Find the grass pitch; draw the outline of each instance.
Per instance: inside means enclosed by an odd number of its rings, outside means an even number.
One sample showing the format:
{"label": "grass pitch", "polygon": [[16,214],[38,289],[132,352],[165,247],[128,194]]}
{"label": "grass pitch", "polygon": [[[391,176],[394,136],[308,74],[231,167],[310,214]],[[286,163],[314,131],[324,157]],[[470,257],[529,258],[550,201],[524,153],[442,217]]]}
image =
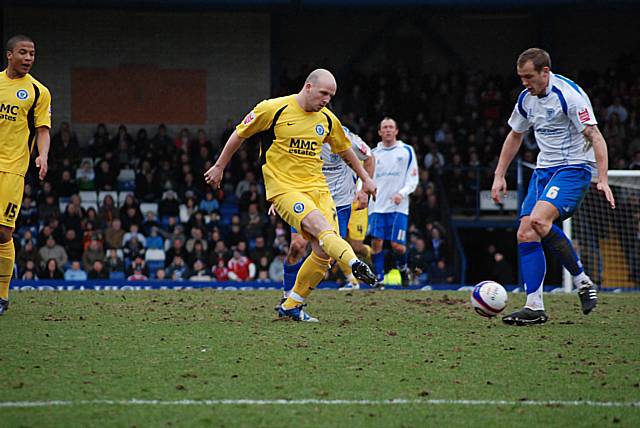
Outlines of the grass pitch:
{"label": "grass pitch", "polygon": [[[22,427],[149,426],[241,426],[252,427],[293,426],[408,427],[431,426],[533,426],[640,426],[640,406],[603,407],[598,402],[636,403],[640,402],[640,294],[601,294],[600,305],[590,316],[582,316],[576,295],[545,295],[550,320],[546,325],[522,328],[503,325],[499,320],[484,320],[471,310],[466,293],[389,291],[348,293],[320,290],[312,294],[308,311],[322,321],[318,324],[274,321],[278,292],[193,291],[99,292],[13,292],[10,310],[0,318],[2,383],[0,403],[0,426]],[[230,402],[208,404],[198,400],[270,400],[264,404]],[[523,304],[524,295],[510,295],[509,311]],[[577,405],[546,403],[551,400],[597,402]],[[11,407],[8,402],[37,402],[38,407]],[[367,404],[353,403],[330,404],[330,400],[367,400]],[[308,405],[271,400],[318,400]],[[383,403],[392,399],[411,400],[404,404]],[[485,405],[454,400],[488,400]],[[159,400],[158,404],[137,403],[133,400]],[[53,400],[66,400],[65,405],[54,405]],[[101,400],[123,400],[118,404]]]}

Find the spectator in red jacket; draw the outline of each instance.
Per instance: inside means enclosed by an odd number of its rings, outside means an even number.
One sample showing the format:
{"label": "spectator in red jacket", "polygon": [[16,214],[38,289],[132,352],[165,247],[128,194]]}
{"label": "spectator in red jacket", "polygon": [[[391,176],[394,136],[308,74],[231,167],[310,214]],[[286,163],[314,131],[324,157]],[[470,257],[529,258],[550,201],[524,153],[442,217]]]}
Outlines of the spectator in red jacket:
{"label": "spectator in red jacket", "polygon": [[234,281],[246,281],[251,280],[255,277],[256,269],[255,265],[249,258],[245,256],[237,249],[235,249],[232,258],[228,261],[227,266],[229,269],[229,278]]}

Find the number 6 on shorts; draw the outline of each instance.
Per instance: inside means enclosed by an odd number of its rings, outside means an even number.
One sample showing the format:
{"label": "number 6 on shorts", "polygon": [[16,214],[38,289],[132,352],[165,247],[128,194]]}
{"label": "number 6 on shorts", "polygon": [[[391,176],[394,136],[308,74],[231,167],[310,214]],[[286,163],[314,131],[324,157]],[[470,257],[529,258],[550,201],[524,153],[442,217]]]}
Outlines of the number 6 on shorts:
{"label": "number 6 on shorts", "polygon": [[551,186],[547,192],[546,195],[547,198],[551,199],[555,199],[558,195],[559,187],[555,186]]}

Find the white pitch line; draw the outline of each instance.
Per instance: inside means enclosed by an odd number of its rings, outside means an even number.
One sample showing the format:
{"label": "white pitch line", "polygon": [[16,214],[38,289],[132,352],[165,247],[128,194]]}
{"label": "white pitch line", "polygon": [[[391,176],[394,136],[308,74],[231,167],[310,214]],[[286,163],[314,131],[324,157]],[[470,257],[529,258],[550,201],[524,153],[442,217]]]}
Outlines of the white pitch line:
{"label": "white pitch line", "polygon": [[375,400],[353,400],[339,399],[333,400],[307,399],[289,400],[285,399],[265,400],[243,399],[181,400],[170,401],[166,400],[150,400],[132,399],[130,400],[68,400],[0,402],[0,408],[25,408],[92,405],[122,405],[127,406],[136,405],[159,406],[205,406],[228,405],[305,405],[309,404],[318,405],[450,405],[473,406],[485,405],[494,406],[574,406],[597,407],[617,407],[640,408],[640,402],[614,402],[583,400],[570,401],[554,400],[539,401],[533,400],[514,401],[510,400],[479,400],[411,399]]}

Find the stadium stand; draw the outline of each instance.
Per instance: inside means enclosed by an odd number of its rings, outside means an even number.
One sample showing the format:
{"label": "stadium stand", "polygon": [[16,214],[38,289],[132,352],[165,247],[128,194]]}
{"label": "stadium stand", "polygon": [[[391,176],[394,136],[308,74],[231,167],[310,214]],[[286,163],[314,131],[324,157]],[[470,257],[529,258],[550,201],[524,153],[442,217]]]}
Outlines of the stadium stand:
{"label": "stadium stand", "polygon": [[[135,140],[126,134],[126,126],[120,126],[114,143],[108,126],[99,123],[91,141],[74,142],[81,153],[56,150],[48,182],[41,184],[29,178],[15,240],[17,247],[27,232],[53,234],[60,243],[70,222],[61,221],[52,229],[51,219],[65,219],[71,204],[80,205],[82,214],[78,232],[80,236],[90,236],[102,244],[104,233],[114,218],[120,218],[125,232],[135,223],[148,235],[151,227],[156,227],[166,249],[142,249],[134,253],[141,256],[151,277],[160,269],[174,262],[173,242],[177,237],[187,242],[193,228],[201,228],[206,251],[194,258],[184,247],[180,250],[187,267],[180,269],[180,277],[188,277],[197,260],[199,273],[203,264],[214,279],[216,267],[224,266],[238,248],[252,249],[256,238],[247,239],[245,225],[237,222],[249,208],[242,195],[250,190],[253,172],[260,171],[255,147],[244,145],[227,169],[222,190],[212,190],[200,178],[205,164],[197,158],[201,148],[213,159],[219,154],[221,136],[212,140],[201,130],[180,129],[178,139],[162,132],[147,140],[147,129],[139,129]],[[495,163],[506,132],[506,118],[510,113],[521,84],[512,76],[492,76],[474,72],[425,75],[413,74],[406,69],[389,67],[370,75],[352,74],[343,84],[345,96],[337,98],[334,109],[348,126],[372,146],[377,143],[377,121],[386,115],[398,118],[401,139],[413,146],[420,161],[421,179],[419,188],[412,197],[410,250],[423,282],[431,281],[430,275],[449,281],[459,280],[458,262],[448,220],[452,214],[464,214],[476,210],[481,189],[489,189]],[[640,169],[640,79],[624,71],[634,67],[603,73],[587,72],[576,75],[590,94],[609,148],[610,166],[617,169]],[[262,186],[258,176],[257,200],[264,223],[260,231],[270,251],[268,264],[285,251],[288,239],[276,231],[277,219],[267,218]],[[18,248],[17,276],[22,277],[48,261],[38,259],[37,252],[47,244],[39,238],[36,248],[25,252]],[[117,251],[124,263],[105,263],[111,279],[131,276],[132,257],[121,246]],[[104,160],[117,174],[117,189],[96,189],[96,172]],[[290,76],[285,73],[274,93],[295,92],[304,75]],[[537,152],[534,140],[528,137],[521,152],[523,160],[534,161]],[[74,124],[65,123],[54,135],[54,141],[70,141]],[[64,189],[78,187],[78,198],[63,196],[59,190],[64,177]],[[407,96],[401,88],[418,88],[416,96]],[[105,196],[113,199],[115,207],[104,207]],[[214,236],[221,237],[227,247],[216,245]],[[156,147],[153,151],[143,151],[137,144]],[[38,273],[45,278],[54,274],[44,269]],[[144,188],[143,175],[153,186]]]}

